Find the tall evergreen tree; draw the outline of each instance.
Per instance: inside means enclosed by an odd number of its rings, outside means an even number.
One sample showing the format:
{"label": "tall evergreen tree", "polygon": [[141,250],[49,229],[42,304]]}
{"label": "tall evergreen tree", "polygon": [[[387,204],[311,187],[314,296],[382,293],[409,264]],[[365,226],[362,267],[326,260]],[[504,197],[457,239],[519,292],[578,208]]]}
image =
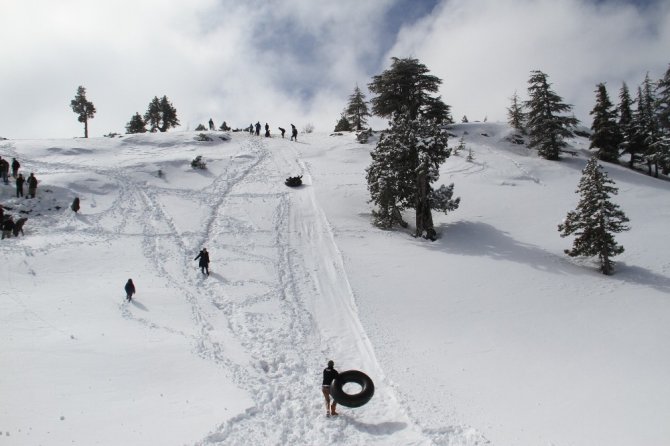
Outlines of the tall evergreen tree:
{"label": "tall evergreen tree", "polygon": [[670,64],[663,78],[658,81],[656,89],[656,106],[659,126],[666,134],[670,132]]}
{"label": "tall evergreen tree", "polygon": [[145,122],[150,126],[150,131],[154,132],[158,131],[165,132],[169,129],[178,126],[179,122],[176,110],[166,96],[164,96],[160,99],[155,96],[150,103],[144,117]]}
{"label": "tall evergreen tree", "polygon": [[395,114],[389,130],[383,133],[378,144],[371,154],[373,161],[366,171],[371,200],[377,207],[373,212],[374,223],[383,228],[392,228],[396,223],[406,227],[400,211],[411,208],[415,209],[416,227],[416,235],[433,240],[437,237],[432,218],[432,210],[438,210],[446,213],[459,208],[460,198],[453,199],[453,184],[435,189],[431,186],[439,179],[439,166],[451,155],[447,145],[448,135],[446,129],[422,115],[412,119],[408,110]]}
{"label": "tall evergreen tree", "polygon": [[636,131],[633,112],[632,108],[633,102],[630,96],[629,89],[624,81],[619,94],[618,117],[619,117],[618,124],[621,135],[621,151],[630,155],[629,163],[629,167],[633,168],[636,162],[641,149],[639,146],[639,142]]}
{"label": "tall evergreen tree", "polygon": [[143,133],[147,132],[146,125],[143,118],[139,113],[136,113],[130,120],[126,125],[126,133],[129,134]]}
{"label": "tall evergreen tree", "polygon": [[648,74],[647,74],[643,83],[638,89],[637,100],[637,109],[634,115],[634,120],[637,136],[641,144],[643,156],[648,168],[648,174],[652,176],[652,167],[655,167],[655,175],[658,176],[658,167],[661,160],[660,155],[657,151],[660,137],[657,118],[655,112],[655,98],[651,81]]}
{"label": "tall evergreen tree", "polygon": [[393,56],[391,67],[380,75],[374,76],[372,81],[368,86],[369,90],[377,95],[371,101],[373,114],[383,117],[391,118],[397,113],[404,109],[409,113],[410,119],[414,119],[423,111],[430,116],[440,115],[439,109],[444,110],[444,105],[440,99],[432,97],[428,94],[437,92],[442,80],[435,76],[429,74],[428,68],[417,59],[411,58],[400,59]]}
{"label": "tall evergreen tree", "polygon": [[573,106],[562,103],[562,98],[551,90],[547,75],[539,70],[531,71],[528,92],[530,99],[524,103],[527,110],[527,130],[529,138],[529,147],[538,150],[538,154],[548,160],[560,160],[560,151],[568,145],[563,139],[574,136],[571,128],[579,122],[572,116],[563,116],[558,114],[570,111]]}
{"label": "tall evergreen tree", "polygon": [[612,234],[630,229],[626,224],[629,220],[616,204],[610,202],[610,196],[618,193],[617,189],[599,164],[595,156],[588,161],[576,192],[580,194],[580,199],[576,210],[569,212],[563,223],[558,225],[561,237],[576,234],[572,249],[564,251],[570,256],[598,256],[600,264],[600,269],[603,274],[610,275],[613,270],[613,263],[611,258],[623,252],[624,248],[616,243]]}
{"label": "tall evergreen tree", "polygon": [[359,131],[364,129],[367,124],[367,118],[371,116],[364,95],[358,86],[356,86],[354,92],[349,98],[349,102],[345,111],[345,115],[353,130]]}
{"label": "tall evergreen tree", "polygon": [[94,104],[86,99],[86,90],[83,86],[79,86],[75,97],[70,104],[72,109],[78,116],[78,121],[84,123],[84,137],[88,139],[88,120],[93,118],[96,112]]}
{"label": "tall evergreen tree", "polygon": [[656,89],[656,111],[660,136],[659,141],[659,150],[662,154],[662,162],[663,173],[667,175],[670,171],[670,83],[670,65],[665,73],[664,77],[658,81]]}
{"label": "tall evergreen tree", "polygon": [[607,90],[604,83],[597,84],[596,95],[596,103],[593,109],[590,113],[593,117],[592,130],[590,148],[597,150],[596,155],[600,160],[612,162],[618,162],[621,137],[618,125],[616,121],[616,111],[608,96]]}
{"label": "tall evergreen tree", "polygon": [[519,100],[516,90],[513,95],[510,99],[511,100],[511,104],[507,111],[508,121],[509,125],[515,129],[523,135],[525,135],[526,131],[524,125],[524,121],[525,119],[522,106]]}

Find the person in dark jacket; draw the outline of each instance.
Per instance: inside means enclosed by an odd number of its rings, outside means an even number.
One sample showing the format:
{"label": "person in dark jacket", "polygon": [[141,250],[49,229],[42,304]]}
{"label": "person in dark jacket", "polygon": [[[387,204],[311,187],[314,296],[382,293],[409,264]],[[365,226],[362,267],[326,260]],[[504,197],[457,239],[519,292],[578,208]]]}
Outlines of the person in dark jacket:
{"label": "person in dark jacket", "polygon": [[259,137],[260,133],[261,126],[259,122],[258,121],[255,125],[255,133],[257,137],[258,135]]}
{"label": "person in dark jacket", "polygon": [[17,178],[16,179],[16,197],[22,197],[24,196],[23,191],[23,186],[25,182],[25,180],[22,174],[19,174]]}
{"label": "person in dark jacket", "polygon": [[287,130],[283,129],[285,128],[279,127],[279,129],[281,133],[282,138],[284,138],[285,132]]}
{"label": "person in dark jacket", "polygon": [[291,140],[295,140],[297,143],[297,139],[298,133],[297,128],[292,124],[290,124],[292,129],[292,135],[290,139]]}
{"label": "person in dark jacket", "polygon": [[201,268],[201,272],[206,275],[209,276],[209,271],[208,266],[210,262],[209,255],[206,249],[204,248],[203,248],[194,260],[198,260],[199,258],[199,267]]}
{"label": "person in dark jacket", "polygon": [[12,177],[16,178],[20,167],[20,163],[15,159],[17,158],[14,158],[13,157],[11,166],[12,170]]}
{"label": "person in dark jacket", "polygon": [[322,391],[325,399],[326,407],[326,416],[337,416],[336,407],[337,403],[333,400],[331,405],[330,390],[330,386],[332,382],[340,373],[334,368],[334,362],[330,360],[327,365],[323,372]]}
{"label": "person in dark jacket", "polygon": [[270,137],[270,128],[268,123],[266,123],[265,126],[265,137]]}
{"label": "person in dark jacket", "polygon": [[213,118],[210,118],[208,123],[209,125],[209,130],[214,130],[214,123],[212,119]]}
{"label": "person in dark jacket", "polygon": [[7,216],[2,223],[2,235],[1,239],[3,239],[11,237],[11,235],[14,229],[14,222],[12,216]]}
{"label": "person in dark jacket", "polygon": [[31,198],[35,198],[38,181],[32,172],[31,171],[29,178],[27,179],[28,185],[28,196]]}
{"label": "person in dark jacket", "polygon": [[128,279],[126,283],[124,288],[127,294],[126,301],[130,302],[132,300],[132,296],[136,293],[136,290],[133,282],[132,279]]}
{"label": "person in dark jacket", "polygon": [[9,184],[8,176],[9,172],[10,165],[8,161],[0,157],[0,175],[2,179],[5,184]]}

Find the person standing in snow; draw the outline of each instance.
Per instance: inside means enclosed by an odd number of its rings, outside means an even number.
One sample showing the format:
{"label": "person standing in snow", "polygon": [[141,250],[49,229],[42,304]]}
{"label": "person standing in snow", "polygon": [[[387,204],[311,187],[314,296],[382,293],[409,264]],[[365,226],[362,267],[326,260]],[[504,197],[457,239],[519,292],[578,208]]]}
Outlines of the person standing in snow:
{"label": "person standing in snow", "polygon": [[38,181],[32,172],[31,172],[29,177],[27,181],[28,181],[28,196],[31,198],[35,198]]}
{"label": "person standing in snow", "polygon": [[265,137],[270,137],[270,128],[268,123],[266,123],[265,126]]}
{"label": "person standing in snow", "polygon": [[282,139],[284,138],[285,132],[287,130],[283,129],[285,128],[279,127],[279,129],[281,133]]}
{"label": "person standing in snow", "polygon": [[208,266],[210,262],[209,255],[206,249],[207,248],[203,248],[194,260],[198,260],[199,258],[199,267],[201,268],[201,272],[206,275],[209,276],[209,271]]}
{"label": "person standing in snow", "polygon": [[124,288],[127,294],[126,301],[130,302],[132,300],[132,296],[136,293],[136,290],[133,282],[132,279],[128,279],[127,283],[126,283]]}
{"label": "person standing in snow", "polygon": [[0,156],[0,174],[4,183],[9,184],[8,178],[9,170],[9,163],[7,160],[3,159]]}
{"label": "person standing in snow", "polygon": [[16,196],[17,198],[22,197],[24,196],[23,191],[23,186],[25,182],[25,180],[22,174],[19,174],[17,178],[16,179]]}
{"label": "person standing in snow", "polygon": [[292,135],[290,139],[291,140],[295,140],[297,143],[297,138],[298,132],[296,127],[292,124],[290,124],[292,129]]}
{"label": "person standing in snow", "polygon": [[337,416],[336,407],[337,403],[333,400],[331,405],[330,388],[332,381],[340,374],[334,367],[334,361],[329,360],[327,366],[323,371],[322,392],[325,399],[326,407],[326,416]]}
{"label": "person standing in snow", "polygon": [[12,177],[16,178],[20,167],[20,163],[15,159],[17,158],[14,158],[13,157],[11,166],[12,170]]}
{"label": "person standing in snow", "polygon": [[257,123],[255,125],[255,132],[256,136],[259,136],[260,134],[260,130],[261,126],[259,122],[257,120]]}

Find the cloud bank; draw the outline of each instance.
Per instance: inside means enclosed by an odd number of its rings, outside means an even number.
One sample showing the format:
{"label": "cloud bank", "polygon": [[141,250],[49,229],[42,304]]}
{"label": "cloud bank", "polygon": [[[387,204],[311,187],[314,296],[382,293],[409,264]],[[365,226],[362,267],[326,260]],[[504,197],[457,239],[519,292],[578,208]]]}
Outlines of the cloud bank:
{"label": "cloud bank", "polygon": [[670,3],[659,0],[641,8],[629,2],[526,0],[342,0],[338,2],[303,0],[244,0],[117,0],[111,3],[86,0],[7,0],[0,13],[0,61],[0,136],[10,138],[83,137],[83,128],[68,105],[81,84],[98,111],[89,126],[90,136],[125,132],[125,125],[136,111],[143,114],[153,96],[167,95],[177,110],[184,131],[212,119],[218,127],[224,119],[232,127],[244,127],[253,122],[270,123],[272,129],[294,123],[300,128],[310,122],[320,131],[331,131],[356,84],[365,89],[372,76],[389,67],[390,57],[417,57],[445,82],[441,92],[446,102],[453,106],[454,118],[505,120],[505,110],[515,89],[523,98],[530,70],[540,69],[548,74],[556,92],[575,107],[576,116],[587,123],[597,82],[607,82],[613,98],[624,80],[634,89],[648,70],[654,79],[660,77],[670,61]]}
{"label": "cloud bank", "polygon": [[623,81],[627,82],[631,91],[639,85],[648,70],[652,79],[661,78],[670,63],[670,2],[658,1],[639,6],[626,2],[571,0],[446,0],[428,17],[400,31],[397,42],[388,54],[416,57],[444,82],[441,91],[444,100],[452,106],[454,118],[458,121],[466,114],[470,120],[506,120],[506,109],[515,90],[525,101],[530,70],[540,70],[548,74],[554,90],[568,103],[574,105],[574,114],[587,126],[592,125],[589,113],[595,102],[596,83],[606,82],[612,100],[618,103],[618,93]]}

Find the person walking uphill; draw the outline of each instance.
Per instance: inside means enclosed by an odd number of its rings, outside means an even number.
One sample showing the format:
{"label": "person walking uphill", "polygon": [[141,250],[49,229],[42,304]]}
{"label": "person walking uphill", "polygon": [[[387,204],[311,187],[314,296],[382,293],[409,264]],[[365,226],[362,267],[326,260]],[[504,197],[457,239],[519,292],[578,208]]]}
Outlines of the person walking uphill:
{"label": "person walking uphill", "polygon": [[127,283],[126,283],[124,288],[125,290],[127,295],[126,299],[129,303],[132,299],[132,297],[136,292],[136,290],[133,282],[132,279],[128,279]]}
{"label": "person walking uphill", "polygon": [[24,196],[23,191],[23,186],[25,182],[25,179],[22,174],[19,174],[17,178],[16,179],[16,197],[22,197]]}
{"label": "person walking uphill", "polygon": [[194,260],[198,260],[199,258],[199,267],[201,268],[201,272],[206,275],[209,276],[209,271],[208,266],[210,262],[209,255],[206,249],[207,248],[203,248]]}
{"label": "person walking uphill", "polygon": [[292,134],[290,138],[291,141],[294,140],[297,142],[297,138],[298,132],[296,127],[292,124],[290,124],[292,129]]}
{"label": "person walking uphill", "polygon": [[11,166],[12,170],[12,177],[16,178],[20,167],[20,163],[15,159],[17,158],[14,158],[13,157]]}
{"label": "person walking uphill", "polygon": [[340,373],[334,368],[334,362],[330,360],[327,365],[323,372],[322,392],[324,396],[326,405],[326,416],[337,416],[336,407],[337,403],[333,400],[331,405],[330,398],[330,386],[332,382]]}
{"label": "person walking uphill", "polygon": [[38,181],[32,172],[31,171],[29,178],[27,179],[28,185],[28,196],[31,198],[35,198]]}

